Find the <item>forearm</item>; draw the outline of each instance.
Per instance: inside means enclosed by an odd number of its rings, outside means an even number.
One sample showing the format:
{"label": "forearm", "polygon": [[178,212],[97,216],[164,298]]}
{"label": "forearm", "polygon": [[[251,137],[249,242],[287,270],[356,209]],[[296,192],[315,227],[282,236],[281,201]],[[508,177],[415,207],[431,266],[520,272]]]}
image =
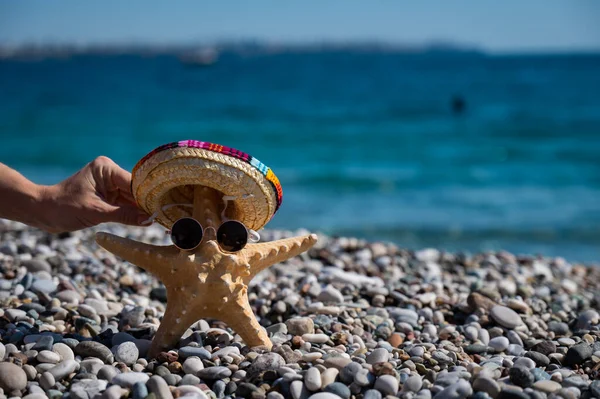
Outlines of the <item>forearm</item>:
{"label": "forearm", "polygon": [[16,171],[5,165],[0,162],[0,218],[8,219],[24,223],[33,226],[42,228],[46,227],[42,217],[43,216],[42,201],[44,191],[44,187],[36,184],[32,182]]}

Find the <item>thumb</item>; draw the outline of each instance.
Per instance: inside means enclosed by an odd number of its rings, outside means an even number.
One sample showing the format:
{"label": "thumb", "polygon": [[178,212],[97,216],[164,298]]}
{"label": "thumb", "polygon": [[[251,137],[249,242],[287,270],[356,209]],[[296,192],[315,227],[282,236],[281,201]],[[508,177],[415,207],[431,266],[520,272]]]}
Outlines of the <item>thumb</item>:
{"label": "thumb", "polygon": [[141,223],[145,221],[150,217],[144,212],[135,206],[127,205],[121,206],[108,206],[106,212],[106,217],[107,221],[120,223],[128,225],[133,225],[138,226],[143,224]]}

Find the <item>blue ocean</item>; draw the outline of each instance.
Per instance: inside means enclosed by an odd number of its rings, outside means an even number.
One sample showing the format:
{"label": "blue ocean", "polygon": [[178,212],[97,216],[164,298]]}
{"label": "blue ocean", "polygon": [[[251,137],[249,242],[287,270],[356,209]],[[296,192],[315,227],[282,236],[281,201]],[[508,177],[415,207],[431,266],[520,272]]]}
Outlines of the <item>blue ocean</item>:
{"label": "blue ocean", "polygon": [[61,181],[98,155],[107,155],[129,171],[142,156],[163,143],[187,139],[216,142],[248,152],[272,168],[283,184],[284,200],[281,209],[267,227],[289,229],[306,228],[317,232],[393,242],[405,249],[432,247],[454,251],[508,250],[514,253],[564,257],[571,261],[600,262],[600,55],[506,56],[460,53],[389,54],[352,51],[324,52],[286,52],[275,54],[248,54],[224,53],[210,68],[185,65],[175,55],[85,55],[33,61],[0,60],[0,161],[17,169],[36,182],[49,184]]}

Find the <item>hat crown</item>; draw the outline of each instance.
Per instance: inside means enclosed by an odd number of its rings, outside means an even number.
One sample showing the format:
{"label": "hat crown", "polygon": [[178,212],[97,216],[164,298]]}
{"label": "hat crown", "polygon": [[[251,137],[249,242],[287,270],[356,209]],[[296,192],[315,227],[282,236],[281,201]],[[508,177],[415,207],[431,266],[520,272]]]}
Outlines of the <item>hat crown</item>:
{"label": "hat crown", "polygon": [[158,213],[156,220],[168,229],[178,218],[190,216],[190,208],[174,206],[163,212],[162,208],[170,204],[193,203],[193,187],[199,185],[212,188],[225,195],[235,197],[233,206],[228,209],[228,217],[235,218],[253,230],[259,230],[274,216],[282,202],[282,190],[278,179],[271,169],[255,158],[248,154],[233,148],[217,144],[193,140],[186,140],[160,145],[141,159],[135,166],[132,172],[132,190],[135,200],[142,209],[151,214]]}

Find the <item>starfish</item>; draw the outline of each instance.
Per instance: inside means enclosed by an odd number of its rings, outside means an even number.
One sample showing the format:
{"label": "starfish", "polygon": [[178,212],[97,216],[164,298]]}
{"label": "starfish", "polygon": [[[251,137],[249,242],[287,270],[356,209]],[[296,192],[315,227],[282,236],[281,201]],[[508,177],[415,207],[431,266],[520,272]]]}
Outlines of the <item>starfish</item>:
{"label": "starfish", "polygon": [[[138,266],[157,277],[165,285],[167,292],[167,306],[149,352],[151,358],[175,345],[190,325],[202,318],[211,318],[221,320],[238,333],[248,346],[265,346],[270,349],[272,344],[264,328],[260,325],[252,311],[248,298],[248,284],[259,273],[272,265],[286,260],[304,252],[316,243],[318,237],[314,234],[261,243],[248,243],[241,251],[234,253],[223,252],[218,245],[214,232],[221,222],[222,194],[214,189],[197,185],[194,190],[193,217],[203,225],[205,234],[200,245],[192,251],[181,250],[174,246],[159,246],[143,243],[102,232],[96,234],[96,240],[99,245],[125,260]],[[209,225],[215,229],[206,229]]]}

